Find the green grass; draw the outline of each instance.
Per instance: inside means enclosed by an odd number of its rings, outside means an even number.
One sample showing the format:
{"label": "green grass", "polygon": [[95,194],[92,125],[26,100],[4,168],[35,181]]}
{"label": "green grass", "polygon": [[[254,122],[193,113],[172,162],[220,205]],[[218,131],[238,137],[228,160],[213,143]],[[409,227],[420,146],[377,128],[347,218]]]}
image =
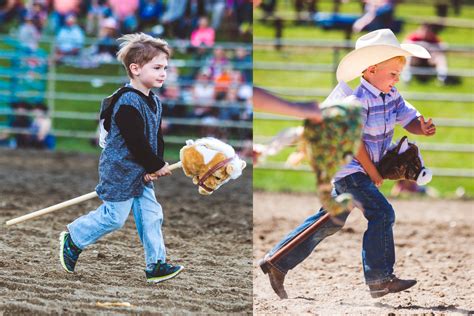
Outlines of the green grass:
{"label": "green grass", "polygon": [[[254,74],[254,84],[267,88],[304,88],[331,89],[334,85],[334,73],[307,72],[284,70],[269,70],[255,69]],[[254,62],[258,65],[258,61],[288,63],[304,63],[318,65],[333,65],[348,52],[341,51],[336,58],[332,49],[325,49],[284,47],[279,52],[268,47],[254,46]],[[315,192],[315,180],[312,172],[255,169],[254,174],[254,188],[273,191]],[[462,103],[449,100],[418,101],[414,100],[410,102],[426,117],[460,119],[474,121],[474,102]],[[422,143],[473,144],[474,128],[438,126],[437,133],[434,137],[426,137],[411,135],[400,127],[396,127],[394,140],[404,135],[408,135],[410,140]],[[408,93],[447,93],[468,95],[472,97],[474,78],[466,76],[458,86],[441,86],[434,80],[426,84],[413,81],[408,84],[399,83],[398,88],[402,95]],[[426,166],[434,168],[451,168],[474,169],[474,153],[422,151]],[[344,41],[344,33],[338,30],[324,31],[312,25],[296,25],[286,20],[283,38],[314,40],[323,40]],[[470,198],[474,198],[474,179],[454,177],[435,177],[430,184],[444,197],[454,197],[457,188],[463,187]],[[260,119],[254,119],[254,137],[264,136],[269,137],[273,136],[284,128],[301,125],[299,121],[279,121]],[[450,45],[474,46],[474,32],[472,28],[458,28],[446,27],[440,35],[443,40]],[[406,2],[397,6],[397,16],[406,20],[418,16],[420,21],[435,14],[433,5],[413,5]],[[467,53],[448,53],[448,64],[451,69],[474,70],[474,49]],[[254,38],[274,38],[273,26],[258,21],[261,14],[259,9],[255,15]],[[294,17],[293,7],[279,1],[277,14],[289,18]],[[463,6],[461,16],[455,17],[450,12],[450,18],[458,18],[474,20],[474,6]],[[277,155],[269,158],[269,162],[284,162],[294,148],[288,148]],[[349,13],[360,12],[360,6],[356,3],[350,2],[341,6],[341,12]],[[418,26],[410,22],[405,24],[404,31],[397,37],[401,39],[411,32]],[[332,11],[332,1],[324,0],[319,2],[319,11]],[[393,181],[386,181],[381,190],[387,194],[393,185]],[[311,100],[313,97],[281,96],[295,100]],[[356,80],[349,85],[353,88],[358,84]],[[315,99],[321,101],[321,96]]]}
{"label": "green grass", "polygon": [[[313,173],[308,171],[288,171],[270,170],[254,169],[253,174],[253,184],[254,190],[261,190],[281,192],[297,192],[316,193],[315,177]],[[465,189],[465,198],[474,198],[474,193],[471,189],[473,180],[470,178],[435,177],[428,186],[439,192],[441,197],[448,198],[456,198],[456,189],[461,188]],[[394,184],[394,181],[386,180],[380,189],[385,195],[389,194]]]}

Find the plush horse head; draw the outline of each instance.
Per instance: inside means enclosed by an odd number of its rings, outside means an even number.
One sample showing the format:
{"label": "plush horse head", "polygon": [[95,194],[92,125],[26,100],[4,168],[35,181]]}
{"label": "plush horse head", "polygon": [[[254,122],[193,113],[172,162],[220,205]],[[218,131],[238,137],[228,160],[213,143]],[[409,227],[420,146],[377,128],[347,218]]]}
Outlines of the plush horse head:
{"label": "plush horse head", "polygon": [[223,184],[227,182],[231,179],[236,179],[242,174],[242,170],[246,167],[246,162],[242,160],[236,155],[234,150],[230,145],[226,144],[219,140],[211,137],[199,139],[195,141],[191,140],[186,140],[186,145],[180,151],[180,158],[185,175],[193,179],[193,183],[199,186],[199,193],[205,195],[210,195]]}
{"label": "plush horse head", "polygon": [[430,169],[426,168],[423,161],[418,148],[414,143],[409,143],[406,135],[396,144],[391,146],[378,165],[378,169],[381,175],[384,179],[399,180],[403,179],[416,181],[418,185],[424,185],[431,181],[432,177],[432,173]]}

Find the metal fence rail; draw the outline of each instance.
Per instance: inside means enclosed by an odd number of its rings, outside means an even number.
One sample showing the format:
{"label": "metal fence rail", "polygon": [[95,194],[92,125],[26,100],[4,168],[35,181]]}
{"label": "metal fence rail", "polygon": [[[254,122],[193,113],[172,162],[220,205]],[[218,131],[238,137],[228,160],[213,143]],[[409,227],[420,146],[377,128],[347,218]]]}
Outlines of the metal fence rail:
{"label": "metal fence rail", "polygon": [[[409,100],[432,101],[459,102],[474,102],[474,94],[470,93],[436,93],[414,92],[404,92],[403,94],[405,99]],[[326,98],[330,93],[332,89],[311,88],[294,88],[286,87],[270,86],[266,86],[265,88],[279,94],[287,96],[302,97],[321,97]]]}
{"label": "metal fence rail", "polygon": [[[312,172],[312,170],[309,165],[302,165],[294,167],[287,167],[284,163],[272,162],[266,162],[262,164],[254,165],[254,169],[266,170],[289,171]],[[433,176],[457,177],[474,178],[474,170],[472,169],[436,168],[430,168],[433,172]]]}
{"label": "metal fence rail", "polygon": [[[348,50],[352,50],[355,46],[355,41],[325,40],[320,39],[316,40],[300,39],[296,39],[286,38],[284,39],[278,39],[278,44],[282,46],[288,46],[294,48],[305,48],[310,49],[319,48],[328,49],[335,50],[333,49],[339,50],[344,49]],[[264,47],[273,48],[275,44],[275,39],[272,38],[254,37],[253,41],[254,51],[256,47]],[[445,52],[464,53],[473,53],[474,47],[471,45],[458,45],[450,45],[446,47]]]}
{"label": "metal fence rail", "polygon": [[[334,72],[334,64],[321,64],[299,63],[277,62],[255,62],[253,69],[257,70],[280,71],[309,72],[307,71],[324,72]],[[474,77],[474,69],[451,69],[450,67],[448,75],[454,76],[465,77]],[[410,67],[410,73],[414,75],[437,75],[436,69],[432,68]]]}
{"label": "metal fence rail", "polygon": [[[51,134],[57,137],[66,137],[86,139],[96,139],[98,135],[96,132],[80,131],[53,129],[51,132]],[[17,128],[0,126],[0,131],[8,133],[17,134],[27,135],[31,134],[31,130],[27,128]],[[186,140],[193,138],[189,136],[184,136],[166,135],[164,136],[166,143],[179,144],[185,144]],[[234,140],[230,139],[225,142],[237,148],[247,147],[248,145],[247,141],[238,140]]]}
{"label": "metal fence rail", "polygon": [[[474,144],[464,144],[442,143],[417,143],[417,145],[420,149],[424,151],[443,152],[471,153],[474,153]],[[274,138],[269,136],[255,136],[253,142],[259,144],[265,144],[270,142]]]}
{"label": "metal fence rail", "polygon": [[[437,126],[446,127],[461,127],[470,128],[474,127],[474,121],[471,119],[465,119],[443,118],[433,118],[433,121],[435,121]],[[302,119],[298,118],[285,116],[266,113],[257,112],[253,114],[255,119],[269,120],[278,121],[302,121]]]}

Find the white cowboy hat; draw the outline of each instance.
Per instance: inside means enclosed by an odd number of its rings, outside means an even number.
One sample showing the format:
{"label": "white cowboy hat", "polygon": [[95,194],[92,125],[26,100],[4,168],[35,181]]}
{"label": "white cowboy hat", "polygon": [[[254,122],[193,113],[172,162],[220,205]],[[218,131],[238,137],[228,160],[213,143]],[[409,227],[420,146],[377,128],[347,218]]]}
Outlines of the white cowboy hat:
{"label": "white cowboy hat", "polygon": [[431,57],[428,51],[420,45],[414,44],[400,44],[393,32],[389,29],[380,29],[361,36],[356,42],[355,49],[346,55],[339,64],[336,73],[338,81],[343,81],[348,82],[360,76],[364,70],[371,66],[397,56],[413,56],[426,59]]}

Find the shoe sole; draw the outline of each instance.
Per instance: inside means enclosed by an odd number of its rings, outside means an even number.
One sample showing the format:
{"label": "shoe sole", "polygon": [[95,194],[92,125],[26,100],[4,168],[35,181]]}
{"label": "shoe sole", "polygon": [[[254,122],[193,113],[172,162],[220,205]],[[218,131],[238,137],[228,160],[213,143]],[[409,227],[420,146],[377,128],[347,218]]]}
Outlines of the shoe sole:
{"label": "shoe sole", "polygon": [[398,293],[404,291],[406,291],[418,283],[416,281],[415,283],[403,289],[401,289],[397,291],[391,291],[387,288],[380,290],[374,291],[370,291],[370,294],[372,298],[379,298],[384,296],[388,294]]}
{"label": "shoe sole", "polygon": [[370,294],[372,298],[379,298],[384,296],[390,293],[391,292],[387,289],[383,289],[383,290],[374,291],[370,291]]}
{"label": "shoe sole", "polygon": [[67,267],[64,261],[63,252],[64,254],[64,247],[65,241],[64,243],[65,238],[68,233],[63,231],[61,233],[59,238],[60,244],[59,256],[61,265],[64,270],[69,273],[74,273],[74,271],[70,271]]}
{"label": "shoe sole", "polygon": [[147,283],[159,283],[170,279],[175,277],[176,276],[182,271],[185,269],[183,268],[185,267],[181,266],[180,269],[175,272],[171,274],[166,276],[160,277],[151,278],[147,279]]}

